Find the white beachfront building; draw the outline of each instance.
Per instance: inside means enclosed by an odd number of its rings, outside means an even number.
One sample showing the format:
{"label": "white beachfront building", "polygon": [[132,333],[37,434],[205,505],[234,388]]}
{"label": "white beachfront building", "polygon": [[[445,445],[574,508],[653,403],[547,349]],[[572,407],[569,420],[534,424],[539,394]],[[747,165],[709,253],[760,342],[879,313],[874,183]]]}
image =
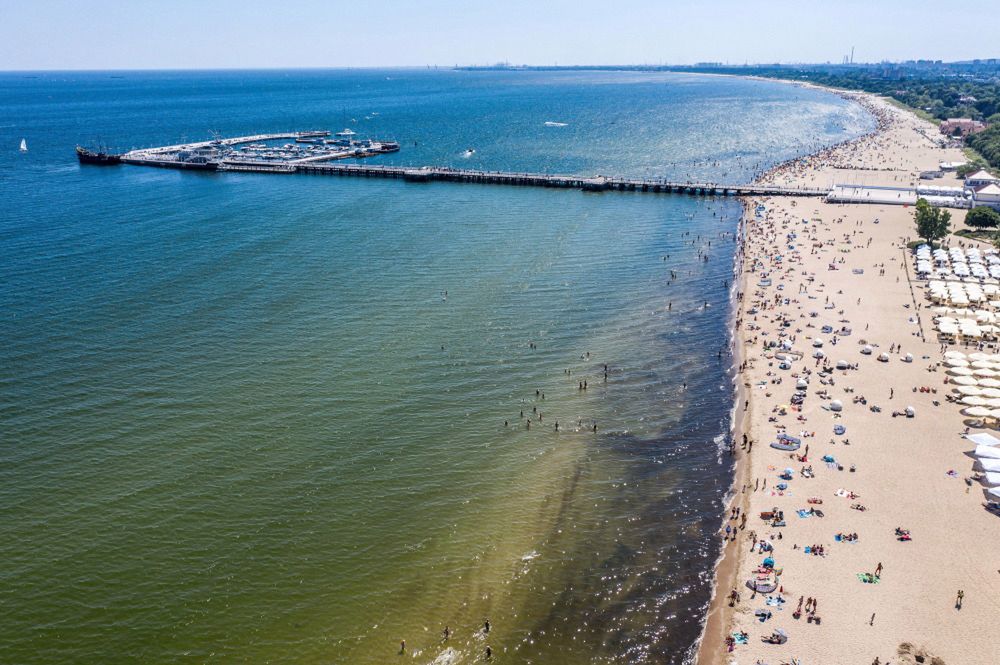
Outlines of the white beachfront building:
{"label": "white beachfront building", "polygon": [[994,176],[985,170],[979,170],[979,171],[966,177],[965,182],[965,187],[969,189],[978,190],[979,188],[994,184],[1000,184],[1000,179]]}
{"label": "white beachfront building", "polygon": [[974,201],[976,206],[988,206],[996,210],[1000,211],[1000,184],[994,182],[976,190],[974,196]]}

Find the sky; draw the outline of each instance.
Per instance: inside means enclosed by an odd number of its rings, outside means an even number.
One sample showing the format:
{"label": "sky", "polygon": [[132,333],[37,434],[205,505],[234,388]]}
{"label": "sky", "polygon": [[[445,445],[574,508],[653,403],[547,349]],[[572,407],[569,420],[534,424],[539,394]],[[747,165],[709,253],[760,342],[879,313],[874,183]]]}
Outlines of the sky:
{"label": "sky", "polygon": [[1000,6],[996,0],[965,0],[956,6],[922,0],[715,0],[708,2],[665,0],[574,0],[351,0],[0,0],[0,70],[358,67],[483,65],[501,62],[538,65],[655,64],[795,62],[839,62],[855,46],[855,62],[919,59],[959,60],[1000,56]]}

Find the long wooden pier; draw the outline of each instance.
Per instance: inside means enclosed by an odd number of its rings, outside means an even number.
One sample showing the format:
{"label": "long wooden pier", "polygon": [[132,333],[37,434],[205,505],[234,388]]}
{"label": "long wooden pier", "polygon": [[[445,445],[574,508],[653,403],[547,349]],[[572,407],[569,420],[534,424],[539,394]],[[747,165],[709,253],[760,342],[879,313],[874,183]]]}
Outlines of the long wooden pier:
{"label": "long wooden pier", "polygon": [[577,189],[588,191],[625,191],[698,195],[739,196],[785,196],[822,197],[829,194],[829,190],[785,187],[770,185],[729,185],[713,183],[685,182],[651,179],[638,179],[598,176],[594,177],[497,171],[487,171],[441,167],[416,167],[354,164],[300,164],[278,166],[274,164],[224,163],[219,170],[226,171],[320,175],[397,179],[413,182],[439,181],[534,187]]}
{"label": "long wooden pier", "polygon": [[265,161],[250,155],[240,155],[235,153],[210,155],[198,160],[179,160],[174,153],[219,148],[266,141],[298,138],[318,132],[283,132],[134,150],[122,155],[122,163],[167,168],[276,174],[302,174],[397,179],[413,182],[443,181],[448,182],[573,189],[588,191],[625,191],[716,196],[781,196],[826,197],[830,192],[826,189],[796,188],[757,184],[730,185],[706,182],[683,182],[661,179],[568,175],[477,170],[427,166],[417,167],[324,162],[370,156],[395,150],[383,150],[375,142],[360,152],[355,149],[274,161]]}

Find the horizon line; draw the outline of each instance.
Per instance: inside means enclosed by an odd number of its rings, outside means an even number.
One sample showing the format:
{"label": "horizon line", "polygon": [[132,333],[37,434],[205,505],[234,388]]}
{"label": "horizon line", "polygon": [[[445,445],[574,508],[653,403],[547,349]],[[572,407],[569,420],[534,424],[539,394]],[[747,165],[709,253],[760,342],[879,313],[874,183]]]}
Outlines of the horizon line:
{"label": "horizon line", "polygon": [[910,59],[904,60],[846,63],[836,62],[782,61],[747,63],[702,62],[683,64],[679,63],[559,64],[516,64],[501,62],[486,64],[460,64],[384,65],[305,65],[230,67],[225,66],[192,68],[184,67],[145,67],[81,68],[0,69],[2,74],[61,73],[144,72],[280,71],[367,70],[393,70],[448,69],[454,70],[479,69],[513,70],[520,69],[544,69],[559,70],[563,69],[682,68],[748,68],[770,66],[788,67],[801,66],[824,66],[850,68],[878,65],[898,65],[914,63],[937,63],[944,65],[975,64],[979,62],[1000,61],[1000,57],[985,57],[961,60],[947,61],[936,59]]}

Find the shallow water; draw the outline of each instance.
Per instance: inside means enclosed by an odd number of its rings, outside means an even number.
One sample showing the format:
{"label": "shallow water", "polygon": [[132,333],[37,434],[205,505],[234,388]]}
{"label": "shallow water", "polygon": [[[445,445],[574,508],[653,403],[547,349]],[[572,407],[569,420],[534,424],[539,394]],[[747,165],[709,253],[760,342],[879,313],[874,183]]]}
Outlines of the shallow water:
{"label": "shallow water", "polygon": [[0,75],[0,248],[0,423],[1,649],[9,662],[387,662],[407,642],[407,661],[470,662],[489,644],[498,662],[682,662],[697,637],[717,549],[714,534],[732,472],[722,453],[731,403],[725,354],[728,288],[739,205],[723,199],[288,176],[183,173],[130,167],[79,167],[71,147],[98,137],[124,148],[284,129],[343,128],[402,142],[402,152],[372,161],[574,173],[649,175],[741,182],[761,167],[867,130],[872,122],[861,110],[831,95],[768,82],[660,74],[391,71],[329,71]]}

